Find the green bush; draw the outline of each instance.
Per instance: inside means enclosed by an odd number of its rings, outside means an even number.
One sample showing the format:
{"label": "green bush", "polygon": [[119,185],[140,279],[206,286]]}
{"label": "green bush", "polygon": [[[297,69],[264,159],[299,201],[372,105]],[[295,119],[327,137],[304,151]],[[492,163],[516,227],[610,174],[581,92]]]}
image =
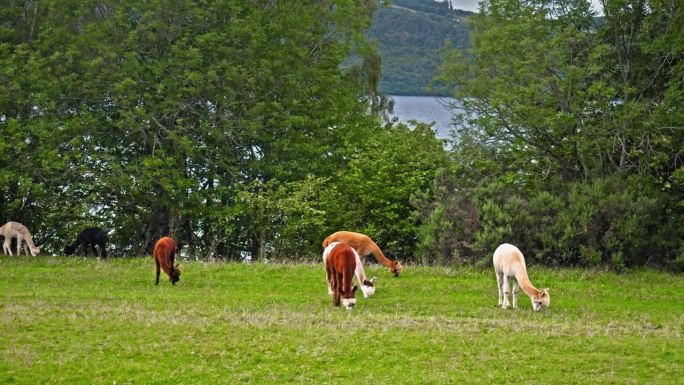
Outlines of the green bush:
{"label": "green bush", "polygon": [[[496,246],[505,242],[514,244],[522,250],[529,262],[554,266],[609,266],[616,269],[653,264],[675,268],[681,264],[682,235],[676,224],[676,216],[667,215],[668,196],[658,191],[654,183],[647,178],[630,178],[608,177],[595,180],[566,183],[551,182],[526,189],[511,186],[499,181],[488,182],[474,188],[453,188],[456,183],[452,177],[436,178],[435,196],[431,211],[424,209],[419,229],[421,261],[431,263],[454,262],[475,262],[482,259],[488,260]],[[463,230],[465,213],[476,211],[476,219],[467,223],[475,228]],[[471,245],[464,251],[459,245]]]}

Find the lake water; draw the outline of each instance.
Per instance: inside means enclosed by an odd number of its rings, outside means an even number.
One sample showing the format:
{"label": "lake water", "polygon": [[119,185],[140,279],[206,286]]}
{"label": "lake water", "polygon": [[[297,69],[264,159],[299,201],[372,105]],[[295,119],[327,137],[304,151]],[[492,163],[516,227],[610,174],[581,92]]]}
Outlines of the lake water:
{"label": "lake water", "polygon": [[414,120],[427,123],[436,122],[433,126],[437,132],[437,137],[444,139],[448,139],[451,128],[451,120],[453,113],[445,104],[453,99],[447,98],[438,98],[430,96],[390,96],[395,102],[394,111],[390,116],[397,117],[399,121],[406,123],[410,120]]}

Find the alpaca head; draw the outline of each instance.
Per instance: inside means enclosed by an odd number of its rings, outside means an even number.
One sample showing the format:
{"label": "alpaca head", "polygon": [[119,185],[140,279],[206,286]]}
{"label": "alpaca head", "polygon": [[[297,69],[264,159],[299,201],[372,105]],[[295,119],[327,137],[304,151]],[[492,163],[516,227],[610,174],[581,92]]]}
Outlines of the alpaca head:
{"label": "alpaca head", "polygon": [[34,247],[36,248],[31,248],[31,252],[32,256],[37,256],[40,252],[40,247]]}
{"label": "alpaca head", "polygon": [[64,254],[66,255],[70,255],[74,253],[76,250],[76,246],[72,244],[73,245],[69,245],[65,246],[64,250]]}
{"label": "alpaca head", "polygon": [[550,304],[550,299],[549,290],[550,289],[546,288],[539,291],[537,297],[531,297],[532,305],[534,311],[538,311],[544,308],[547,308]]}
{"label": "alpaca head", "polygon": [[392,264],[392,266],[388,267],[388,269],[392,274],[394,277],[398,277],[400,272],[401,272],[403,267],[399,261],[394,261]]}
{"label": "alpaca head", "polygon": [[342,297],[341,301],[343,306],[348,310],[352,310],[356,303],[356,292],[358,288],[355,284],[352,289],[349,293],[342,293]]}
{"label": "alpaca head", "polygon": [[375,293],[375,289],[374,284],[376,277],[374,277],[370,280],[366,280],[362,283],[361,288],[364,298],[367,298],[371,296]]}
{"label": "alpaca head", "polygon": [[179,264],[176,264],[176,265],[172,267],[169,276],[170,280],[173,285],[175,285],[179,280],[181,273],[180,269],[178,268]]}

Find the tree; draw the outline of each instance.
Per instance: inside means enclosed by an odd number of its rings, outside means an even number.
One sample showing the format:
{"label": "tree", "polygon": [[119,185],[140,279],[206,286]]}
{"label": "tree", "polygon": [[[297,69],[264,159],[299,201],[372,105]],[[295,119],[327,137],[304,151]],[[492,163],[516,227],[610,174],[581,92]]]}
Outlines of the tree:
{"label": "tree", "polygon": [[[672,119],[673,101],[680,101],[681,65],[680,37],[676,36],[683,11],[676,1],[604,1],[605,17],[597,17],[590,9],[587,0],[492,0],[481,3],[481,12],[471,18],[472,49],[467,57],[458,50],[446,49],[440,80],[452,83],[457,88],[454,107],[462,109],[452,154],[455,164],[448,176],[436,182],[456,184],[454,190],[467,197],[459,201],[449,200],[449,193],[425,207],[447,207],[454,204],[464,213],[468,207],[477,209],[477,230],[463,234],[462,242],[472,246],[471,254],[486,253],[504,241],[514,241],[537,254],[535,258],[551,264],[606,263],[616,266],[672,262],[681,251],[681,231],[673,224],[682,217],[676,172],[681,166],[682,134]],[[434,218],[435,212],[422,214],[432,222],[453,223],[451,218]],[[426,250],[434,250],[434,242],[426,242]]]}
{"label": "tree", "polygon": [[[320,240],[336,230],[350,230],[366,234],[376,241],[387,254],[405,261],[414,261],[417,238],[417,221],[412,212],[411,198],[417,195],[432,195],[432,181],[437,170],[445,166],[446,156],[442,141],[436,138],[435,133],[430,126],[422,123],[415,123],[414,128],[399,124],[367,138],[363,145],[352,149],[348,154],[349,159],[347,167],[339,170],[334,179],[330,181],[330,187],[338,194],[332,196],[340,207],[333,210],[329,213],[331,217],[327,232],[322,234]],[[326,207],[336,207],[333,202]]]}
{"label": "tree", "polygon": [[[308,185],[345,162],[341,154],[343,138],[363,137],[362,132],[378,130],[380,118],[369,113],[370,95],[378,66],[351,67],[345,63],[354,50],[361,49],[371,59],[373,47],[365,42],[362,31],[370,24],[374,1],[308,1],[291,4],[268,1],[120,1],[107,3],[96,1],[12,1],[2,11],[0,118],[1,135],[0,176],[0,216],[26,222],[40,240],[50,238],[47,252],[54,252],[83,225],[98,224],[113,230],[110,235],[115,252],[126,254],[148,253],[158,236],[172,235],[193,254],[230,257],[261,253],[264,241],[253,234],[284,234],[270,223],[257,231],[245,231],[245,226],[265,221],[243,199],[247,193],[260,202],[282,198],[287,190],[306,201]],[[284,208],[279,201],[268,209]]]}

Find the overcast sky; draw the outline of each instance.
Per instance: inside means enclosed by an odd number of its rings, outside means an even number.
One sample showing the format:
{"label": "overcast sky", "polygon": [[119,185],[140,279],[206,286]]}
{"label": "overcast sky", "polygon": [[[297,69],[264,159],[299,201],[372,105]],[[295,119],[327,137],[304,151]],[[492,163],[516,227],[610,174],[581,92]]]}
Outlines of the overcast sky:
{"label": "overcast sky", "polygon": [[[478,11],[478,4],[480,0],[451,0],[452,5],[457,9],[472,11]],[[599,0],[591,0],[594,10],[600,10],[600,4]]]}

